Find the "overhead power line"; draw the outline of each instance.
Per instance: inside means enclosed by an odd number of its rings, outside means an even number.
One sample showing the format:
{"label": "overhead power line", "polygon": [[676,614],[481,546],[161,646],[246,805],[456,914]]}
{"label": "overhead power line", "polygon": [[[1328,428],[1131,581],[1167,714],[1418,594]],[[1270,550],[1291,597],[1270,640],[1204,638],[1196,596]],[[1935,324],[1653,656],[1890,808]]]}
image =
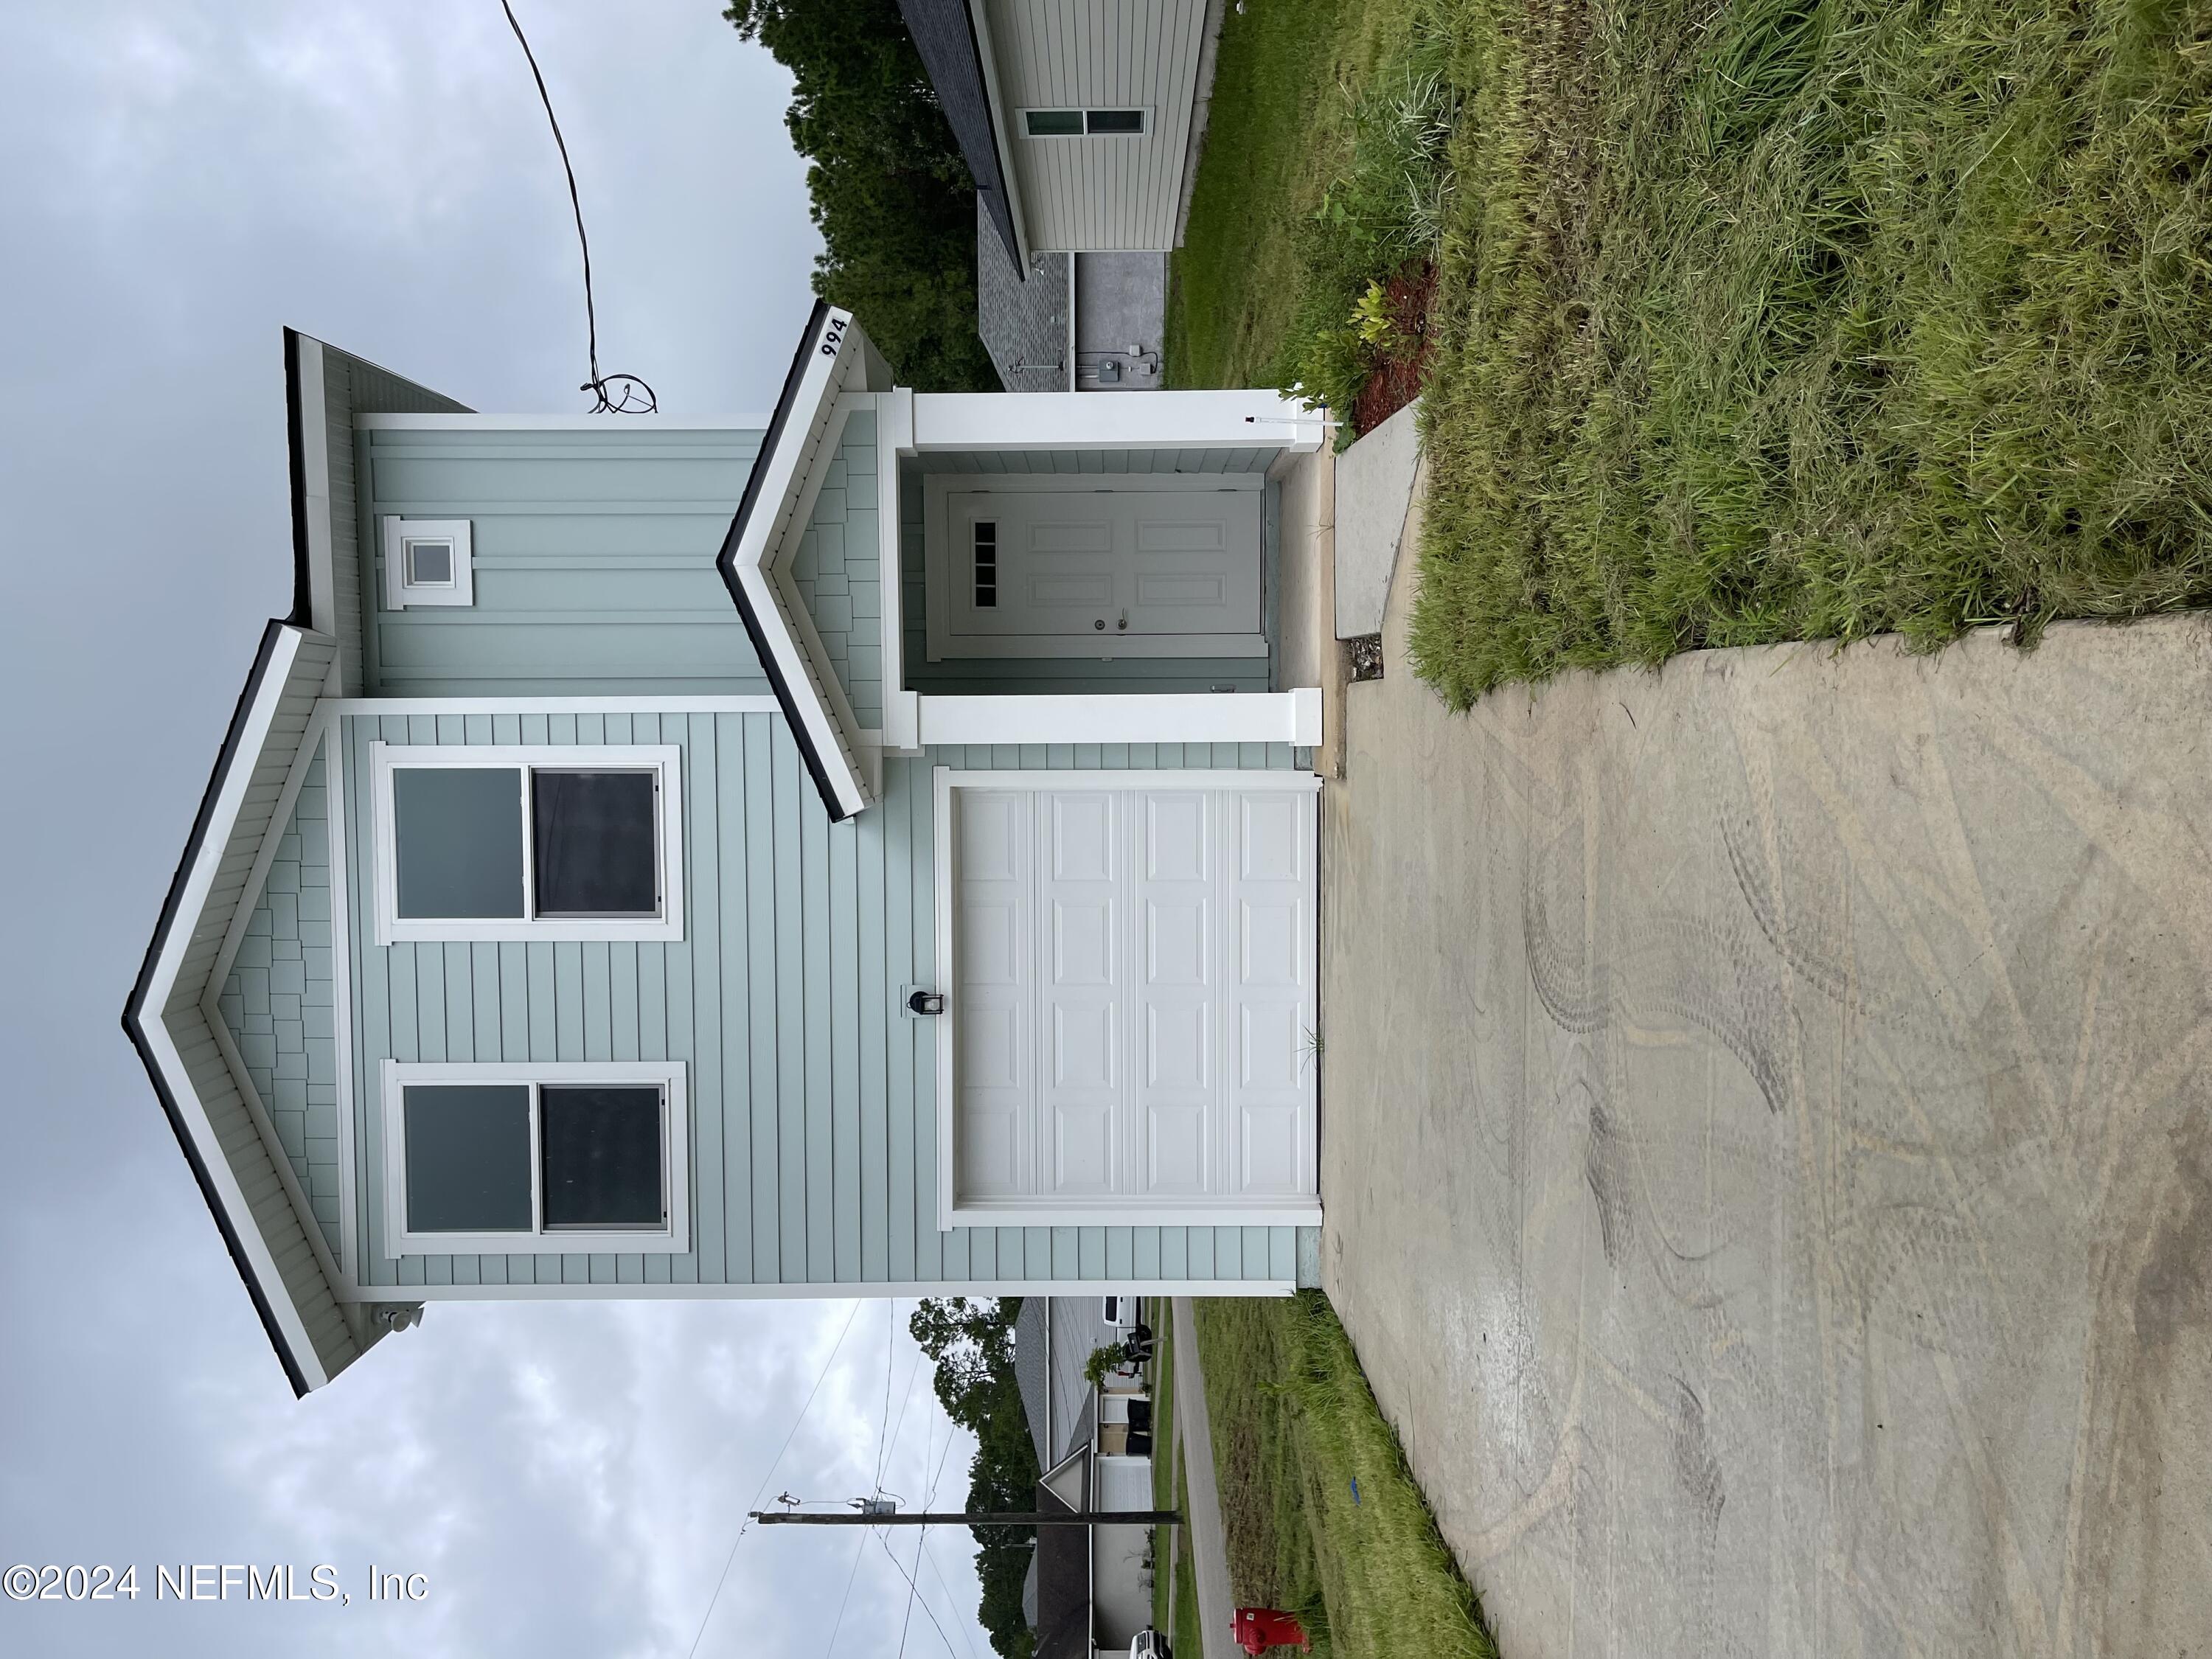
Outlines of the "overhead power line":
{"label": "overhead power line", "polygon": [[657,412],[657,398],[652,387],[640,377],[625,372],[602,376],[597,355],[595,307],[590,253],[577,185],[568,152],[543,76],[529,43],[508,0],[500,0],[507,21],[524,52],[550,125],[563,167],[580,244],[587,322],[589,378],[579,389],[594,393],[595,402],[592,413],[646,414]]}
{"label": "overhead power line", "polygon": [[[749,1510],[755,1511],[811,1407],[855,1320],[861,1302],[856,1299],[851,1304],[847,1320],[835,1345],[825,1360],[794,1422],[762,1479]],[[750,1518],[738,1529],[692,1643],[687,1652],[687,1659],[693,1659],[726,1583],[738,1546],[752,1525]]]}

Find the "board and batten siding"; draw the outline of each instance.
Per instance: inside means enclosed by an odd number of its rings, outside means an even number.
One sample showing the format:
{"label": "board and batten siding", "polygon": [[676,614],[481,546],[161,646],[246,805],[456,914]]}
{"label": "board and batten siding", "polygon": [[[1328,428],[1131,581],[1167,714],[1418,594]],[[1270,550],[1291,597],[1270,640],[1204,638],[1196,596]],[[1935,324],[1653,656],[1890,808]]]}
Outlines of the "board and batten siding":
{"label": "board and batten siding", "polygon": [[[363,489],[358,534],[365,549],[367,682],[373,695],[765,695],[769,686],[714,563],[762,441],[757,431],[626,428],[615,422],[586,430],[360,430],[356,448]],[[386,515],[469,520],[473,544],[473,605],[385,611],[379,519]]]}
{"label": "board and batten siding", "polygon": [[[363,1283],[371,1287],[447,1285],[993,1283],[1037,1279],[1289,1281],[1316,1259],[1315,1240],[1291,1228],[1070,1226],[937,1230],[936,1023],[897,1013],[900,987],[929,981],[934,966],[933,765],[1036,770],[1041,777],[1104,769],[1292,768],[1297,757],[1283,745],[1085,746],[948,750],[885,763],[882,804],[832,827],[780,715],[611,714],[560,716],[347,716],[343,721],[353,999],[357,1199]],[[669,943],[374,944],[370,743],[429,744],[678,744],[684,750],[686,935]],[[379,1070],[386,1057],[404,1060],[678,1060],[687,1063],[692,1124],[693,1249],[684,1255],[391,1256],[384,1242]]]}
{"label": "board and batten siding", "polygon": [[217,1003],[225,1025],[334,1258],[341,1252],[339,1195],[340,1164],[331,920],[331,895],[325,760],[318,757],[307,769]]}
{"label": "board and batten siding", "polygon": [[790,575],[860,725],[863,729],[881,729],[884,706],[880,532],[877,491],[877,416],[861,410],[848,416],[803,532],[791,557]]}
{"label": "board and batten siding", "polygon": [[1118,477],[1265,472],[1280,449],[1267,447],[1210,450],[933,452],[902,463],[899,489],[900,599],[904,672],[908,689],[932,695],[1019,695],[1133,693],[1263,692],[1271,690],[1272,630],[1269,656],[1212,659],[1167,657],[1115,659],[927,658],[924,475],[928,474]]}
{"label": "board and batten siding", "polygon": [[[1030,247],[1034,251],[1165,251],[1174,247],[1205,29],[1206,0],[984,0],[1003,122]],[[1141,136],[1030,137],[1021,114],[1030,108],[1133,108],[1146,110],[1147,128]]]}

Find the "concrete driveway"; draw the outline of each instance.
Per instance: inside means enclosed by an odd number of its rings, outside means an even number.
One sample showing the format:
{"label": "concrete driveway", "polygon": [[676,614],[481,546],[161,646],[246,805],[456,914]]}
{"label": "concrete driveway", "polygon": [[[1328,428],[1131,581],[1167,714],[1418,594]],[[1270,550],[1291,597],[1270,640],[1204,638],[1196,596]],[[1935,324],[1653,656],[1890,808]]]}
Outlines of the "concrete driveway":
{"label": "concrete driveway", "polygon": [[1738,651],[1503,694],[1454,717],[1402,665],[1410,573],[1399,573],[1385,626],[1390,678],[1351,688],[1346,778],[1327,794],[1324,864],[1324,1280],[1508,1655],[2212,1655],[2212,625],[2195,616],[2119,630],[2057,627],[2027,656],[1988,636],[1920,659],[1885,647]]}

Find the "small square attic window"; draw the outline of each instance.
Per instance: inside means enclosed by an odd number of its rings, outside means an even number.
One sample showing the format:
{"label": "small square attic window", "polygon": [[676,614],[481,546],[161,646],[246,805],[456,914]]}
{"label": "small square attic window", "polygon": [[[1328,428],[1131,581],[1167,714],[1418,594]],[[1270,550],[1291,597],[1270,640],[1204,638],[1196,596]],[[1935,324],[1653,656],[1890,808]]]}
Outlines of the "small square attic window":
{"label": "small square attic window", "polygon": [[430,520],[386,516],[382,521],[386,609],[395,611],[423,606],[470,606],[473,602],[471,521],[465,520]]}

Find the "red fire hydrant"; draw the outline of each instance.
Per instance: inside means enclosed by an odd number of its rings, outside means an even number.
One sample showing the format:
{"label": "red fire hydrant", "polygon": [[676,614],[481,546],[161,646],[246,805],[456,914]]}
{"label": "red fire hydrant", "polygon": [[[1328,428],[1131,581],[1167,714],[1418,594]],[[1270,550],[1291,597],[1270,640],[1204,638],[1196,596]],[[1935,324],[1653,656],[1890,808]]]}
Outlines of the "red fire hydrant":
{"label": "red fire hydrant", "polygon": [[1279,1610],[1243,1607],[1235,1611],[1232,1627],[1235,1640],[1246,1654],[1255,1656],[1273,1646],[1295,1646],[1302,1650],[1310,1650],[1310,1639],[1297,1616]]}

